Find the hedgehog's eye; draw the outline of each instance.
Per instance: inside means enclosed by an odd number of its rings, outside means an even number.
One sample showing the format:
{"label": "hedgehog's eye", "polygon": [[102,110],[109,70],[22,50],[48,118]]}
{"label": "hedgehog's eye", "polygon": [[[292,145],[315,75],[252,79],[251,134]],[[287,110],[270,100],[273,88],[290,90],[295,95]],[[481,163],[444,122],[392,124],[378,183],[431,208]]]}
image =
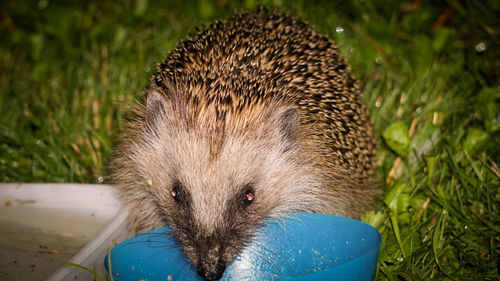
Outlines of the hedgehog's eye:
{"label": "hedgehog's eye", "polygon": [[175,201],[178,201],[180,197],[181,187],[181,185],[179,181],[175,181],[173,184],[171,191],[171,194]]}
{"label": "hedgehog's eye", "polygon": [[254,201],[255,197],[255,195],[253,187],[250,184],[246,186],[243,198],[243,201],[245,205],[249,205]]}

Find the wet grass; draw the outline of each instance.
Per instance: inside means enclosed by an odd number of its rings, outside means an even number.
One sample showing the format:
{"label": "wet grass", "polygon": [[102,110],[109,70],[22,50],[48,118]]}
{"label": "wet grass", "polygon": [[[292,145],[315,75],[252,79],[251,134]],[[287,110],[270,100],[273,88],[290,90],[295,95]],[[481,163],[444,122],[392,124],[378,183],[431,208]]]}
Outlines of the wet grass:
{"label": "wet grass", "polygon": [[[500,169],[499,133],[500,129],[500,44],[499,27],[500,5],[498,1],[463,1],[413,2],[356,0],[352,1],[264,1],[268,6],[279,7],[305,19],[337,42],[359,80],[371,111],[379,142],[377,174],[384,192],[379,208],[367,214],[364,219],[377,227],[384,237],[376,278],[386,280],[500,280]],[[141,92],[156,66],[185,34],[214,19],[226,17],[239,8],[255,9],[256,1],[169,1],[167,5],[145,0],[129,1],[43,1],[3,1],[0,5],[0,180],[10,182],[102,182],[106,180],[106,165],[127,108]]]}

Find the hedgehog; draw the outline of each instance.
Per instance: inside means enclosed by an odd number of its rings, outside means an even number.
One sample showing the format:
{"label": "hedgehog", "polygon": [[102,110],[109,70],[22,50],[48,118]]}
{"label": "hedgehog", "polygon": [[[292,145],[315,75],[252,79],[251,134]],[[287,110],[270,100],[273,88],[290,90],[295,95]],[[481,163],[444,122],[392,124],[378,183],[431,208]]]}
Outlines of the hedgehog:
{"label": "hedgehog", "polygon": [[270,220],[279,220],[297,212],[323,213],[358,218],[375,204],[375,192],[373,186],[375,144],[368,110],[364,104],[357,83],[344,59],[340,57],[338,48],[327,36],[317,33],[305,22],[285,13],[260,9],[254,12],[241,11],[226,20],[218,21],[188,36],[161,63],[121,135],[110,164],[112,182],[118,187],[139,232],[168,225],[187,258],[205,280],[218,280],[227,266],[252,240],[259,226]]}

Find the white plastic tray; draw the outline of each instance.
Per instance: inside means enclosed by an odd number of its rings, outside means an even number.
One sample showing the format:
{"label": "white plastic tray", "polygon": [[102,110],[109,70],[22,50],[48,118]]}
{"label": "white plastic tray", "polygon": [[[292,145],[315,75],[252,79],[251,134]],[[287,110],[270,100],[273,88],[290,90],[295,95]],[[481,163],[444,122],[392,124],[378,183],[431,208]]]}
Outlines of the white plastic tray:
{"label": "white plastic tray", "polygon": [[107,185],[77,184],[0,184],[0,280],[94,280],[93,275],[83,269],[61,264],[64,260],[91,269],[95,268],[97,273],[101,276],[105,276],[103,261],[113,240],[116,244],[132,236],[127,223],[127,212],[118,198],[114,187]]}

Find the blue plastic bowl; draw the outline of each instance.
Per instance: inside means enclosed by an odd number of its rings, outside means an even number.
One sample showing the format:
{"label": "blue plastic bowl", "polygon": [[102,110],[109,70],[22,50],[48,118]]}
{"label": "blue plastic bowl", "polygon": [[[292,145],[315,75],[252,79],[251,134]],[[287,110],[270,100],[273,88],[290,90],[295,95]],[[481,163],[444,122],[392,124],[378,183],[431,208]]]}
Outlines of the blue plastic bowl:
{"label": "blue plastic bowl", "polygon": [[[378,231],[368,224],[352,219],[332,215],[301,213],[279,223],[271,221],[261,228],[256,238],[227,268],[221,280],[374,280],[381,237]],[[114,247],[110,253],[111,267],[108,263],[108,256],[105,260],[106,270],[112,270],[114,281],[143,280],[203,280],[197,273],[196,269],[185,257],[173,237],[168,234],[170,228],[164,227],[134,237]]]}

